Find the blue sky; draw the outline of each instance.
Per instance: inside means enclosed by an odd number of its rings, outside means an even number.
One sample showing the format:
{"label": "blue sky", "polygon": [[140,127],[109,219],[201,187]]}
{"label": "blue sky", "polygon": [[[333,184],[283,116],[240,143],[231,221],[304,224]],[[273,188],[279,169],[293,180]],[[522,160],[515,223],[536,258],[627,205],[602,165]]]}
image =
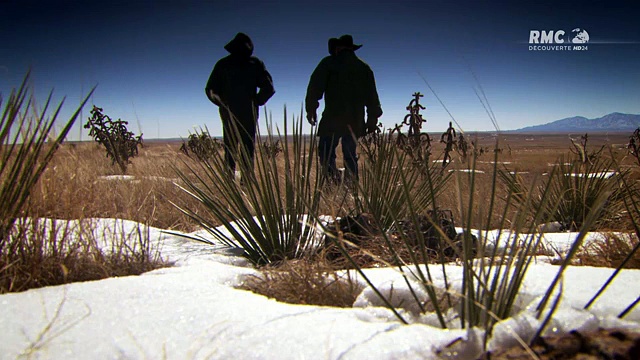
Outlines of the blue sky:
{"label": "blue sky", "polygon": [[[186,137],[197,128],[207,126],[214,135],[222,134],[217,108],[206,99],[203,88],[215,62],[227,54],[223,47],[237,32],[246,32],[254,41],[256,56],[263,60],[273,77],[276,93],[266,106],[276,122],[282,122],[285,103],[290,113],[299,115],[310,74],[327,51],[328,38],[352,33],[356,43],[365,45],[356,53],[373,68],[384,113],[381,120],[387,128],[403,120],[412,93],[422,91],[427,132],[443,132],[451,119],[421,78],[425,77],[464,131],[493,130],[493,125],[473,89],[482,86],[502,130],[515,129],[578,115],[592,118],[615,112],[640,114],[640,26],[636,25],[640,11],[633,2],[607,1],[544,1],[528,2],[440,1],[343,1],[339,2],[245,1],[94,1],[4,0],[0,3],[0,89],[5,98],[19,83],[28,69],[32,68],[32,87],[39,105],[53,88],[55,101],[67,96],[63,115],[69,115],[85,93],[97,83],[96,91],[80,120],[85,122],[92,104],[102,107],[107,115],[129,121],[134,132],[142,131],[145,138]],[[529,30],[563,30],[569,34],[574,27],[589,31],[588,51],[529,51]],[[78,123],[71,136],[73,140],[89,138]],[[260,126],[265,129],[265,118],[261,113]]]}

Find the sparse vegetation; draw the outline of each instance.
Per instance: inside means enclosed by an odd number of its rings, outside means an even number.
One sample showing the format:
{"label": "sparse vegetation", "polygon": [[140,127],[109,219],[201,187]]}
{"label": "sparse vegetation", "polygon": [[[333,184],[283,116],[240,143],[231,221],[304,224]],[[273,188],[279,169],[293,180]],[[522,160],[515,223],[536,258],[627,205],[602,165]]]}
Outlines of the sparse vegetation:
{"label": "sparse vegetation", "polygon": [[[531,212],[542,211],[544,217],[550,220],[559,222],[564,228],[574,231],[579,230],[592,209],[596,207],[599,199],[605,197],[607,203],[600,217],[593,225],[592,230],[624,224],[623,216],[624,212],[624,197],[635,191],[633,186],[626,188],[621,186],[619,178],[628,176],[628,171],[617,170],[615,161],[601,157],[596,157],[586,162],[581,158],[576,161],[560,159],[549,174],[535,190],[535,196],[531,201]],[[532,191],[522,184],[515,174],[501,172],[502,177],[506,183],[508,188],[517,189],[518,195],[514,198],[516,202],[521,205],[529,199],[521,195]]]}
{"label": "sparse vegetation", "polygon": [[283,151],[282,146],[280,142],[280,140],[275,140],[275,142],[268,141],[262,143],[263,148],[263,152],[268,156],[274,158],[278,156]]}
{"label": "sparse vegetation", "polygon": [[[27,112],[32,103],[32,99],[28,94],[27,82],[30,77],[27,73],[19,90],[13,91],[4,105],[0,125],[0,143],[2,147],[0,173],[1,186],[0,195],[0,253],[4,253],[7,249],[11,231],[16,220],[20,215],[27,201],[32,190],[56,152],[78,116],[80,109],[69,119],[59,135],[51,142],[47,141],[52,131],[55,120],[62,104],[55,110],[53,118],[49,120],[44,117],[51,100],[51,94],[40,116],[33,121],[27,118]],[[85,98],[82,107],[88,98]]]}
{"label": "sparse vegetation", "polygon": [[[52,172],[56,172],[55,164],[52,171],[50,164],[55,163],[54,153],[61,152],[64,140],[91,93],[84,100],[57,136],[53,136],[53,127],[63,103],[57,107],[52,117],[48,118],[47,110],[50,104],[51,95],[43,110],[37,115],[30,115],[33,100],[29,93],[27,75],[19,89],[13,91],[4,105],[0,125],[0,152],[2,159],[0,176],[0,293],[22,291],[31,288],[76,281],[91,280],[120,275],[140,274],[163,264],[150,247],[148,236],[139,228],[133,239],[122,234],[118,243],[98,245],[102,237],[94,233],[91,222],[56,221],[31,217],[38,212],[43,197],[56,193],[60,188],[46,186]],[[83,204],[77,204],[75,199],[67,199],[74,202],[76,209],[82,209]]]}
{"label": "sparse vegetation", "polygon": [[636,161],[637,164],[640,165],[640,128],[637,128],[629,138],[628,144],[627,145],[628,153],[632,156],[633,156]]}
{"label": "sparse vegetation", "polygon": [[573,146],[570,150],[574,154],[578,156],[579,161],[583,164],[590,164],[600,156],[605,147],[603,145],[599,150],[590,152],[587,148],[588,141],[589,135],[585,133],[580,139],[579,143],[574,139],[570,137],[570,140]]}
{"label": "sparse vegetation", "polygon": [[582,253],[577,256],[579,260],[580,265],[616,268],[620,266],[624,268],[640,269],[640,252],[633,250],[640,245],[638,238],[633,234],[605,233],[604,237],[589,244]]}
{"label": "sparse vegetation", "polygon": [[196,159],[203,161],[209,158],[224,148],[224,145],[217,139],[212,137],[206,129],[198,134],[190,134],[187,141],[183,143],[179,150],[188,156],[195,156]]}
{"label": "sparse vegetation", "polygon": [[[109,179],[111,172],[109,164],[99,160],[103,155],[99,149],[88,143],[76,144],[62,144],[56,156],[32,190],[28,209],[25,214],[34,217],[45,217],[63,219],[80,219],[86,217],[98,217],[128,219],[164,229],[194,231],[199,225],[192,218],[175,211],[170,201],[192,209],[201,213],[205,210],[197,200],[184,196],[184,192],[172,184],[176,177],[173,166],[178,166],[191,179],[204,174],[199,168],[199,162],[179,154],[180,143],[149,143],[132,162],[129,172],[137,180]],[[501,140],[512,147],[511,154],[503,154],[498,162],[506,170],[518,172],[522,185],[528,185],[546,178],[543,174],[553,169],[549,164],[558,162],[557,152],[567,151],[567,136],[553,135],[538,138],[534,141],[526,141],[524,135],[508,135]],[[462,213],[456,201],[458,192],[467,194],[470,190],[467,176],[458,176],[458,172],[445,172],[441,174],[448,178],[440,189],[436,205],[442,209],[451,209],[458,225],[462,224]],[[334,187],[330,197],[324,196],[320,201],[318,213],[344,216],[364,211],[364,199],[359,202],[341,187]],[[394,256],[381,239],[364,242],[361,248],[349,248],[352,254],[362,266],[380,266],[391,261]],[[373,168],[361,172],[361,194],[369,193],[372,200],[393,199],[386,192],[400,192],[398,187],[383,186],[375,187],[373,181],[376,169],[367,160],[368,156],[361,150],[363,166]],[[490,191],[489,172],[494,165],[488,161],[476,161],[476,170],[485,171],[476,175],[474,192],[477,200],[471,206],[474,212],[478,212],[487,204]],[[485,224],[480,223],[479,217],[474,217],[467,226],[471,228],[499,228],[506,203],[498,202],[492,216],[484,215]],[[487,134],[470,134],[480,146],[488,147],[495,138]],[[383,183],[391,184],[401,179],[401,174],[390,171],[378,179]],[[608,225],[611,231],[630,229],[624,218]],[[382,172],[386,168],[392,169],[394,165],[391,160],[386,164],[381,154],[380,161],[375,164]],[[621,153],[617,157],[625,166],[634,166],[634,159]],[[285,154],[277,158],[276,163],[282,182]],[[628,137],[625,133],[617,137],[609,135],[611,142],[625,143]],[[590,140],[596,146],[604,145],[604,138],[593,135]],[[335,267],[350,266],[343,257],[333,261]],[[500,187],[496,190],[498,198],[504,198],[507,190]],[[293,144],[289,141],[287,156],[294,157]],[[398,249],[400,258],[410,259],[409,254]],[[423,173],[417,181],[425,186],[427,179]],[[384,212],[386,206],[384,201],[379,201],[379,209]],[[600,256],[586,254],[595,261],[599,261]],[[639,176],[633,171],[627,175],[632,179]],[[222,225],[220,221],[212,220],[211,226]],[[433,163],[434,168],[440,168],[439,163]],[[381,191],[380,196],[374,195],[375,191]],[[377,260],[368,254],[377,254]],[[73,199],[86,199],[82,203]],[[308,147],[302,154],[309,154]],[[176,153],[181,160],[175,161]],[[195,170],[195,174],[190,174],[190,169]],[[587,261],[581,254],[581,261]],[[311,171],[312,179],[315,173]]]}
{"label": "sparse vegetation", "polygon": [[92,115],[83,127],[90,130],[89,134],[96,142],[104,147],[106,152],[106,156],[112,160],[112,165],[117,163],[120,169],[122,174],[126,173],[127,167],[130,163],[130,159],[138,155],[138,146],[142,144],[142,134],[137,136],[127,128],[128,122],[120,119],[114,121],[107,115],[103,113],[103,109],[94,105],[91,111]]}
{"label": "sparse vegetation", "polygon": [[[361,181],[354,189],[354,203],[344,202],[333,213],[349,214],[353,208],[359,214],[368,214],[365,220],[360,216],[353,218],[366,228],[354,237],[330,222],[325,222],[317,208],[307,209],[313,226],[322,226],[328,241],[337,251],[377,293],[382,302],[403,322],[408,322],[390,299],[370,282],[354,249],[364,249],[363,254],[377,262],[395,267],[403,274],[416,302],[415,307],[421,312],[427,312],[426,304],[435,312],[443,328],[455,326],[444,313],[454,308],[461,328],[477,326],[487,329],[488,337],[494,324],[513,315],[516,295],[533,256],[538,253],[542,237],[536,234],[536,224],[548,222],[569,202],[581,212],[571,220],[571,225],[580,233],[558,270],[558,279],[577,253],[587,232],[613,216],[620,216],[624,207],[620,200],[623,192],[629,195],[630,187],[621,187],[616,180],[609,181],[609,172],[616,165],[605,160],[582,163],[579,171],[554,170],[548,180],[536,186],[537,192],[524,191],[521,183],[508,183],[503,189],[501,179],[510,179],[498,164],[503,150],[496,141],[493,160],[486,174],[477,168],[479,162],[477,156],[470,160],[470,167],[463,167],[462,162],[449,170],[457,173],[453,181],[463,232],[454,239],[447,233],[443,222],[424,215],[430,208],[435,215],[444,188],[452,181],[439,183],[433,179],[442,178],[442,168],[405,166],[406,149],[399,149],[391,138],[365,143],[367,159],[363,164]],[[445,272],[445,289],[436,287],[428,269],[420,265],[435,262],[443,266],[450,259],[442,252],[435,257],[430,242],[440,243],[435,249],[448,248],[456,254],[463,266],[464,280],[461,288],[448,288]],[[490,247],[480,232],[477,241],[472,234],[471,226],[489,230],[496,215],[502,220],[497,227],[511,233],[510,242],[505,248]],[[541,323],[540,334],[558,305],[549,298],[558,285],[557,278],[550,286],[546,296],[537,308]],[[272,284],[295,283],[290,277],[298,272],[288,269],[288,275],[275,280],[272,273],[249,286],[264,293],[265,281],[273,280]],[[244,247],[246,254],[254,250],[240,234],[232,234],[235,242],[228,245]],[[414,228],[390,233],[388,224],[400,224],[406,218]],[[390,259],[371,252],[369,242],[382,243]],[[431,219],[432,233],[428,239],[420,226],[425,219]],[[251,204],[268,204],[268,195],[260,194]],[[481,182],[489,186],[482,198],[476,188]],[[276,257],[267,263],[276,265],[287,257]],[[480,200],[484,206],[479,212],[473,211]],[[578,193],[568,199],[564,196],[571,190]],[[259,162],[269,158],[264,154],[258,157]],[[570,182],[558,184],[564,178],[572,178]],[[629,175],[618,171],[616,176],[624,177]],[[297,245],[301,247],[309,243],[304,240]],[[480,256],[480,265],[476,265],[476,255]],[[282,294],[284,300],[291,301],[289,296]],[[328,196],[336,198],[333,189]],[[562,173],[561,177],[554,177],[555,172]],[[331,249],[334,261],[336,251]],[[289,181],[285,173],[283,181]],[[401,259],[401,253],[409,257]],[[443,303],[443,291],[447,294]],[[224,193],[226,199],[232,194]],[[414,294],[425,294],[425,298]]]}
{"label": "sparse vegetation", "polygon": [[[419,103],[420,98],[425,96],[418,92],[411,95],[414,97],[406,108],[409,112],[400,124],[396,124],[393,129],[389,129],[390,137],[388,140],[395,139],[395,143],[399,149],[411,158],[414,166],[420,166],[424,167],[428,165],[431,154],[431,136],[421,128],[426,121],[419,112],[427,108]],[[373,153],[368,153],[370,160]],[[403,132],[406,127],[406,134]]]}
{"label": "sparse vegetation", "polygon": [[15,250],[3,254],[0,271],[0,293],[24,291],[28,289],[80,281],[96,280],[116,276],[137,275],[167,265],[162,260],[158,251],[151,246],[148,234],[143,226],[131,229],[126,228],[122,223],[114,222],[108,233],[100,233],[90,219],[84,220],[65,221],[45,219],[18,219],[8,242]]}
{"label": "sparse vegetation", "polygon": [[[520,135],[464,134],[473,140],[473,148],[494,156],[488,161],[480,161],[479,154],[448,152],[454,160],[445,167],[432,161],[419,163],[397,145],[393,134],[381,131],[361,143],[361,171],[359,184],[319,186],[314,136],[303,136],[300,118],[293,125],[293,136],[268,134],[258,140],[255,169],[240,183],[228,176],[221,150],[205,158],[181,156],[178,143],[153,144],[140,150],[139,155],[128,160],[133,179],[106,179],[111,172],[107,164],[97,161],[102,154],[91,144],[41,143],[59,150],[32,185],[10,228],[11,240],[2,246],[19,250],[2,258],[0,291],[18,291],[31,287],[148,271],[163,264],[149,244],[143,226],[123,237],[127,240],[106,249],[85,217],[109,217],[127,219],[166,229],[192,230],[204,226],[221,242],[244,250],[244,255],[260,268],[262,275],[246,279],[244,287],[282,301],[333,306],[350,306],[362,287],[342,270],[349,268],[359,272],[359,279],[366,282],[365,266],[393,266],[406,276],[407,283],[417,294],[415,307],[421,312],[436,312],[442,327],[483,327],[489,330],[500,319],[508,317],[515,311],[513,300],[533,254],[539,254],[541,237],[535,234],[537,224],[559,219],[581,234],[557,271],[560,278],[567,265],[578,259],[581,264],[637,268],[637,238],[612,235],[590,249],[581,246],[588,230],[638,231],[637,192],[634,185],[639,177],[634,158],[615,152],[601,152],[587,162],[558,159],[558,151],[568,152],[566,136],[548,136],[529,143]],[[434,285],[426,264],[442,265],[456,257],[466,280],[460,287]],[[336,231],[322,214],[344,218],[368,213],[373,235],[356,238],[344,231]],[[470,229],[502,229],[515,235],[505,248],[489,247],[482,231],[475,242]],[[463,231],[453,239],[442,224],[427,215],[436,209],[449,209]],[[15,140],[3,141],[3,165],[21,152],[6,153],[18,146]],[[432,239],[456,254],[452,258],[431,250]],[[446,152],[446,144],[431,144],[430,151],[437,155]],[[383,293],[379,294],[402,322],[406,320]],[[555,307],[550,297],[541,304],[540,313]],[[35,218],[66,219],[51,226]],[[600,147],[606,143],[594,134],[588,140]],[[274,156],[269,147],[280,142],[282,152]],[[323,228],[334,235],[323,239],[316,231]],[[216,227],[222,225],[233,235],[231,240]],[[427,239],[422,228],[426,222],[432,226]],[[457,312],[455,325],[445,312]],[[78,227],[80,223],[80,236],[70,236]],[[556,281],[549,289],[550,295],[558,285]],[[6,171],[1,180],[10,178]],[[171,202],[184,211],[179,213]]]}

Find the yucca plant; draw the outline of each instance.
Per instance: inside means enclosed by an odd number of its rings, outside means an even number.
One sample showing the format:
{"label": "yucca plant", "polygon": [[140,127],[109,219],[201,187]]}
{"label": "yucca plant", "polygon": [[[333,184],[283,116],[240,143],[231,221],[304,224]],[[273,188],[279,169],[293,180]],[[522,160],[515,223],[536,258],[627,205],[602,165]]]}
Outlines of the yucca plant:
{"label": "yucca plant", "polygon": [[[460,295],[463,299],[460,319],[462,327],[471,326],[480,326],[485,329],[488,336],[496,322],[513,315],[516,297],[529,266],[541,243],[542,234],[536,232],[535,224],[548,222],[560,205],[561,200],[553,196],[554,187],[552,182],[545,182],[539,188],[539,193],[535,195],[523,190],[522,184],[508,184],[504,198],[498,197],[498,190],[501,183],[500,179],[518,179],[517,175],[498,168],[498,151],[495,154],[491,183],[491,192],[487,206],[479,208],[479,213],[475,214],[471,211],[476,200],[473,189],[476,180],[475,171],[468,172],[471,188],[468,194],[459,194],[460,209],[469,209],[463,219],[466,228],[477,216],[481,219],[482,228],[487,228],[496,209],[502,208],[496,240],[506,237],[506,246],[499,247],[489,242],[482,231],[478,232],[480,248],[480,261],[476,262],[469,256],[468,249],[470,229],[465,232],[461,257],[463,265],[463,282]],[[593,205],[585,218],[574,246],[578,248],[588,231],[599,217],[607,199],[606,193],[593,200]],[[565,265],[559,268],[558,278],[551,284],[544,301],[539,304],[540,316],[556,286],[562,273],[576,252],[571,252],[565,260]],[[554,177],[558,169],[554,169],[549,177]],[[502,206],[496,206],[499,201],[505,202]],[[554,312],[550,310],[549,317]]]}
{"label": "yucca plant", "polygon": [[[316,161],[314,156],[304,156],[316,152],[316,138],[313,132],[309,138],[302,134],[302,117],[294,118],[291,137],[288,132],[287,112],[285,107],[284,134],[274,134],[270,125],[267,136],[268,143],[275,143],[277,138],[282,143],[284,167],[278,167],[278,159],[262,151],[260,134],[256,148],[255,169],[248,168],[247,154],[240,150],[235,156],[242,173],[242,183],[235,182],[233,174],[229,174],[223,154],[217,153],[194,167],[185,163],[189,169],[188,174],[176,169],[178,175],[184,184],[181,188],[205,207],[207,213],[199,213],[194,210],[175,204],[180,210],[207,230],[221,244],[241,249],[244,256],[256,265],[269,264],[283,260],[302,257],[316,246],[315,220],[306,213],[317,214],[321,193]],[[221,224],[225,227],[226,233],[216,227]]]}
{"label": "yucca plant", "polygon": [[[480,207],[474,206],[477,201],[476,182],[478,181],[475,169],[477,157],[471,159],[469,169],[459,169],[452,181],[458,190],[458,205],[462,214],[462,225],[461,246],[453,246],[462,264],[463,276],[458,288],[452,288],[444,265],[447,260],[442,257],[438,262],[444,274],[445,291],[449,293],[450,300],[442,302],[439,298],[441,291],[434,284],[432,273],[436,268],[422,265],[434,260],[424,245],[424,239],[419,239],[417,245],[400,232],[400,241],[394,241],[388,233],[383,231],[381,237],[392,253],[409,252],[411,261],[405,262],[396,255],[397,269],[403,276],[415,301],[415,307],[426,311],[428,303],[437,316],[440,326],[468,328],[479,327],[485,329],[485,345],[494,325],[500,320],[512,316],[517,309],[515,301],[528,268],[541,242],[541,234],[537,234],[534,224],[548,220],[548,213],[543,209],[552,210],[559,205],[551,195],[551,182],[542,187],[538,198],[534,199],[531,194],[516,192],[516,187],[508,188],[506,196],[499,195],[501,171],[498,167],[498,152],[494,152],[494,164],[489,201]],[[406,203],[406,213],[401,214],[398,207],[387,206],[386,210],[394,222],[406,216],[418,225],[418,217],[423,214],[410,186],[414,184],[409,176],[400,172],[399,201]],[[477,232],[479,260],[475,256],[471,223],[481,223],[481,229],[487,229],[497,211],[502,212],[496,217],[502,219],[498,226],[500,230],[498,236],[507,242],[507,246],[499,247],[486,237],[484,231]],[[577,243],[581,242],[587,230],[600,215],[606,196],[602,195],[596,200],[584,222]],[[401,312],[393,306],[391,300],[375,287],[363,270],[351,259],[352,264],[388,308],[392,310],[401,322],[408,322]],[[353,246],[337,235],[331,238],[340,248],[344,256],[350,258],[346,247]],[[440,241],[452,242],[435,221],[432,225],[440,232]],[[535,199],[541,206],[532,213],[530,208]],[[426,191],[432,191],[430,197],[437,200],[437,192],[427,186]],[[468,190],[460,191],[462,182],[470,184]],[[552,294],[557,285],[557,281],[551,285],[548,294]],[[540,309],[547,309],[548,301],[540,303]],[[374,203],[364,200],[363,210]],[[457,315],[452,317],[446,314],[453,308]],[[421,233],[417,227],[414,232],[420,237]],[[459,325],[454,324],[452,319],[458,319]],[[553,314],[553,307],[547,314]],[[364,167],[371,173],[372,168]],[[425,298],[417,294],[427,294]],[[560,277],[564,267],[559,270]],[[453,301],[455,297],[461,301]]]}
{"label": "yucca plant", "polygon": [[[0,123],[0,183],[0,254],[5,255],[13,252],[20,246],[19,242],[9,242],[10,233],[16,219],[21,213],[34,186],[53,157],[56,151],[67,135],[85,104],[93,92],[92,90],[58,133],[57,137],[53,136],[53,127],[65,100],[63,99],[50,117],[47,113],[51,102],[52,92],[48,97],[40,114],[36,114],[34,119],[29,112],[33,104],[33,98],[29,94],[28,83],[30,74],[27,73],[19,88],[13,90],[3,107]],[[2,99],[0,95],[0,105],[2,105]]]}
{"label": "yucca plant", "polygon": [[[611,221],[619,219],[624,211],[624,198],[629,191],[619,185],[618,179],[626,175],[628,171],[618,170],[613,159],[607,159],[603,156],[599,156],[586,163],[574,161],[568,163],[561,157],[553,170],[537,189],[538,195],[533,198],[531,209],[542,211],[545,217],[552,221],[557,221],[567,228],[575,231],[581,227],[588,215],[595,206],[599,198],[605,193],[609,194],[600,218],[593,223],[594,228],[607,225]],[[517,189],[524,189],[523,184],[516,178],[512,176],[502,176],[507,186]],[[543,199],[541,193],[543,188],[549,188],[548,199]],[[516,201],[522,202],[524,198],[518,197]]]}
{"label": "yucca plant", "polygon": [[369,151],[364,152],[365,156],[361,164],[360,186],[356,187],[357,193],[355,206],[358,213],[370,213],[374,219],[378,220],[383,231],[388,230],[393,223],[392,213],[401,218],[407,214],[408,204],[404,198],[403,182],[406,182],[406,187],[410,189],[414,200],[413,204],[418,212],[423,212],[433,205],[437,196],[441,193],[450,177],[450,173],[441,171],[441,167],[427,164],[415,165],[406,151],[399,151],[391,132],[383,133],[379,135],[376,147],[369,147]]}

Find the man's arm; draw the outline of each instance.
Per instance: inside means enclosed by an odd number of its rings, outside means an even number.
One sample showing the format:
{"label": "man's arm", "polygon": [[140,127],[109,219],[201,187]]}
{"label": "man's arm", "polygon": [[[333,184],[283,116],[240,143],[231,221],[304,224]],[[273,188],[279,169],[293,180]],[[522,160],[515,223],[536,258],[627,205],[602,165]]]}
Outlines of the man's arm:
{"label": "man's arm", "polygon": [[209,100],[213,103],[218,106],[222,105],[221,94],[222,82],[222,78],[220,62],[217,62],[212,71],[205,87],[205,93]]}
{"label": "man's arm", "polygon": [[326,90],[328,75],[328,68],[325,57],[318,65],[311,75],[307,89],[305,100],[305,107],[307,115],[311,114],[315,114],[319,106],[319,101],[323,96]]}
{"label": "man's arm", "polygon": [[369,131],[373,131],[377,125],[378,118],[383,114],[376,86],[375,79],[372,69],[368,69],[367,89],[366,102],[365,104],[367,109],[367,128]]}
{"label": "man's arm", "polygon": [[260,62],[260,67],[258,80],[257,85],[260,90],[256,96],[256,105],[260,106],[264,105],[275,93],[272,77],[265,67],[264,63]]}

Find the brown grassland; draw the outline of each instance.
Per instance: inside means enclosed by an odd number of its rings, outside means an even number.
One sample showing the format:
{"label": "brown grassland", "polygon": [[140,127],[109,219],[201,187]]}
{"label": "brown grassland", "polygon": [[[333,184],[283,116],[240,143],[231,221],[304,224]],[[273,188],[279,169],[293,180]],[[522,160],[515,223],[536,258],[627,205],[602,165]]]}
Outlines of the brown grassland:
{"label": "brown grassland", "polygon": [[[191,231],[197,226],[173,207],[170,202],[183,203],[190,200],[172,183],[178,180],[174,167],[184,169],[183,162],[194,164],[195,161],[179,151],[182,142],[154,140],[145,144],[139,155],[133,159],[125,178],[118,178],[121,174],[116,166],[112,166],[106,157],[103,149],[93,142],[71,143],[64,144],[54,158],[31,196],[28,216],[64,219],[74,219],[92,217],[128,219],[164,229]],[[561,155],[570,156],[571,143],[568,135],[546,134],[542,135],[502,134],[498,137],[488,133],[470,134],[486,152],[478,157],[477,170],[484,171],[488,178],[493,168],[493,153],[498,138],[499,160],[507,169],[518,172],[526,179],[538,178],[549,172],[553,164],[557,163]],[[628,133],[614,134],[595,134],[589,136],[588,149],[597,150],[604,146],[603,156],[610,156],[610,150],[623,166],[636,167],[635,159],[627,155]],[[441,200],[442,208],[451,208],[458,219],[461,215],[456,207],[453,194],[446,191]],[[434,144],[432,159],[442,158],[443,144]],[[341,151],[338,147],[338,167],[341,167]],[[477,192],[483,195],[482,182]],[[454,186],[449,186],[448,191],[454,191]],[[454,162],[459,157],[454,153]],[[198,207],[195,202],[189,206]]]}
{"label": "brown grassland", "polygon": [[[173,203],[198,211],[203,206],[174,185],[179,182],[176,169],[186,170],[188,165],[194,166],[197,162],[179,151],[182,142],[155,140],[146,142],[128,168],[125,178],[105,155],[104,149],[92,142],[66,143],[61,146],[30,195],[23,217],[69,220],[93,218],[114,218],[130,220],[158,228],[189,232],[198,229],[197,223],[176,209]],[[143,251],[142,260],[139,255],[124,255],[113,261],[104,261],[109,256],[95,247],[88,251],[79,251],[80,245],[67,253],[46,247],[37,254],[25,253],[22,261],[0,264],[0,292],[22,291],[31,288],[68,282],[97,279],[115,275],[136,274],[161,266],[171,265],[163,262],[160,254],[150,253],[148,239],[140,238],[136,240]],[[490,193],[496,140],[500,166],[520,173],[526,182],[542,178],[563,154],[568,160],[572,146],[568,134],[504,134],[479,133],[465,135],[486,151],[477,157],[476,169],[484,172],[477,175],[474,190],[478,199],[473,210],[480,213]],[[270,282],[267,286],[256,280],[253,287],[268,289],[270,297],[275,292],[288,299],[306,294],[297,302],[327,304],[326,295],[311,295],[299,289],[301,277],[309,279],[310,284],[318,280],[309,274],[318,274],[319,267],[325,272],[330,263],[306,265],[307,261],[298,261],[296,266],[298,273],[292,271],[292,265],[266,269],[276,272],[262,280]],[[635,158],[629,156],[626,147],[630,134],[590,134],[587,150],[594,151],[604,148],[600,156],[616,158],[622,166],[631,168],[633,180],[640,178]],[[596,255],[581,257],[581,264],[601,266],[615,266],[630,248],[628,244],[612,238],[598,245]],[[469,188],[462,176],[446,187],[439,200],[439,207],[451,209],[456,220],[464,217],[457,205],[457,194]],[[343,194],[334,196],[334,201],[325,201],[321,208],[326,214],[349,215],[352,205]],[[630,223],[622,221],[602,231],[630,231]],[[444,145],[433,143],[432,160],[441,159]],[[348,299],[356,289],[352,285],[332,287],[346,290]],[[350,302],[341,295],[336,295],[336,304],[346,304]],[[459,154],[453,154],[454,164],[461,161]],[[338,166],[341,166],[341,152],[338,148]],[[287,276],[273,274],[282,274],[283,269],[289,269]],[[500,224],[501,219],[497,218],[490,224]],[[310,286],[322,293],[325,288]],[[499,216],[503,212],[499,209],[492,214]],[[439,139],[439,134],[432,134],[432,138]],[[79,261],[76,254],[85,254]],[[465,169],[467,163],[456,167]],[[279,164],[283,162],[279,153]]]}

